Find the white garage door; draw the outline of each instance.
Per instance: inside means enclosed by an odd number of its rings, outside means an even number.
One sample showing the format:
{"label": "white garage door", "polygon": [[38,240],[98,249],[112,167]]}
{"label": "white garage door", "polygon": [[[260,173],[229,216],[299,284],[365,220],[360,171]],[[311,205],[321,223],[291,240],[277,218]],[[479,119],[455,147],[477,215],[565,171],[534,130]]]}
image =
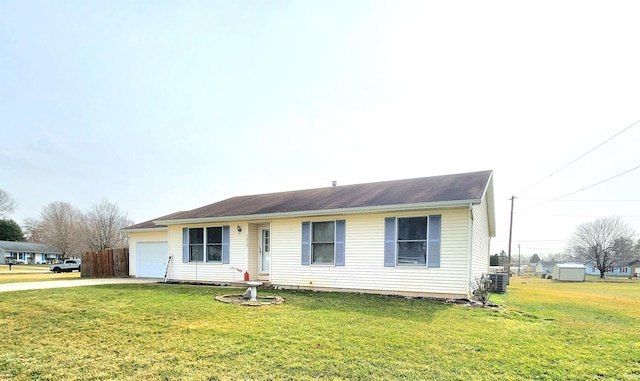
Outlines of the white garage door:
{"label": "white garage door", "polygon": [[168,245],[166,241],[162,242],[138,242],[136,245],[136,276],[141,277],[160,278],[164,277],[168,256]]}

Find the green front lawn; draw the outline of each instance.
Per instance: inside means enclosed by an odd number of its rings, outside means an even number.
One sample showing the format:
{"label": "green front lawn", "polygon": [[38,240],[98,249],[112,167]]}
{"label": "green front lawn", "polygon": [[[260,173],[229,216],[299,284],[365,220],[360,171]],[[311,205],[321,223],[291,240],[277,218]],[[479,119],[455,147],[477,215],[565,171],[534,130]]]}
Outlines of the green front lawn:
{"label": "green front lawn", "polygon": [[216,302],[214,296],[243,290],[200,286],[157,284],[96,286],[0,294],[0,379],[31,380],[103,380],[122,379],[145,380],[293,380],[316,379],[347,380],[393,379],[492,380],[640,380],[640,283],[560,283],[547,280],[513,278],[507,295],[495,297],[505,305],[499,310],[472,308],[422,300],[370,295],[260,290],[259,295],[278,295],[286,298],[283,305],[264,307],[244,307]]}
{"label": "green front lawn", "polygon": [[8,274],[20,272],[42,272],[49,271],[49,265],[43,264],[15,264],[11,265],[11,267],[7,264],[0,264],[0,274]]}
{"label": "green front lawn", "polygon": [[32,282],[56,280],[61,280],[78,279],[82,276],[80,272],[63,273],[43,272],[33,271],[29,272],[25,271],[8,271],[4,272],[0,271],[0,284],[24,282]]}

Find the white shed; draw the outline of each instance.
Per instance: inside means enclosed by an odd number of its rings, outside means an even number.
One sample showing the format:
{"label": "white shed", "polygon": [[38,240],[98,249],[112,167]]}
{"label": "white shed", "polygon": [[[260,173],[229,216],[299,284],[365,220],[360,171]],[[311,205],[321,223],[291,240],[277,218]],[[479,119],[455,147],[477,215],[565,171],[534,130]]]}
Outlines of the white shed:
{"label": "white shed", "polygon": [[581,282],[585,281],[586,268],[583,264],[567,263],[553,265],[552,280]]}

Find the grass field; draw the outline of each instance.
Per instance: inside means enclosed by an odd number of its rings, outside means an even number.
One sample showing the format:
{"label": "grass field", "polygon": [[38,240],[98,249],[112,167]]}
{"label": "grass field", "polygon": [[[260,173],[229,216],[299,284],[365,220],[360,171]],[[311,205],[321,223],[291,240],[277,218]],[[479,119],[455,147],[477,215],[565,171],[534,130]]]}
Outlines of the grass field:
{"label": "grass field", "polygon": [[501,309],[481,309],[421,300],[371,295],[260,290],[261,294],[278,295],[285,298],[285,304],[268,307],[242,307],[213,301],[215,296],[243,290],[201,286],[157,284],[97,286],[0,294],[0,379],[23,380],[105,380],[120,379],[143,380],[301,380],[309,379],[354,380],[423,379],[466,380],[640,380],[640,283],[560,283],[549,280],[512,278],[508,294],[494,295],[493,300],[503,305]]}

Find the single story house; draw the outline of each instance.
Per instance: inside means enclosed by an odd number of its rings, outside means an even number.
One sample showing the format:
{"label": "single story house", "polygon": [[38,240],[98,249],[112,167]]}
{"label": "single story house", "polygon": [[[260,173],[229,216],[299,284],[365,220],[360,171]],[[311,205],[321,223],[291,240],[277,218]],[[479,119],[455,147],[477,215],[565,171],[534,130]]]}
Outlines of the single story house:
{"label": "single story house", "polygon": [[585,271],[587,267],[582,264],[570,263],[560,263],[553,266],[552,280],[567,281],[576,281],[581,282],[585,281]]}
{"label": "single story house", "polygon": [[16,263],[24,263],[35,264],[52,263],[62,258],[62,251],[58,248],[48,244],[24,242],[8,241],[0,241],[0,263],[5,264],[9,262]]}
{"label": "single story house", "polygon": [[541,261],[535,264],[535,274],[538,275],[547,274],[551,274],[556,263],[555,261]]}
{"label": "single story house", "polygon": [[241,281],[246,270],[250,278],[285,288],[458,298],[469,297],[475,279],[488,272],[490,239],[495,236],[495,220],[492,170],[468,173],[312,189],[234,197],[188,211],[179,212],[125,228],[122,232],[129,233],[130,275],[138,277],[164,277],[177,281],[228,283]]}
{"label": "single story house", "polygon": [[[629,261],[612,265],[608,267],[605,272],[605,276],[633,277],[636,273],[640,273],[640,260],[636,260],[629,262]],[[600,276],[600,272],[598,268],[591,265],[586,265],[586,274],[591,275]]]}

